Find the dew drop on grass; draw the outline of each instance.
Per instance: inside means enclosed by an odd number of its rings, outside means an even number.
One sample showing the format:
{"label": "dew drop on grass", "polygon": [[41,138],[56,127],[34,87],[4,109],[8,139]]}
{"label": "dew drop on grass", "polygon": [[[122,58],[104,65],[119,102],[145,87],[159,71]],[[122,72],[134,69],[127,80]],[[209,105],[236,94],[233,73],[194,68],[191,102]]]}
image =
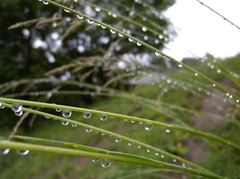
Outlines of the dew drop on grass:
{"label": "dew drop on grass", "polygon": [[159,154],[160,153],[155,153],[155,156],[158,156]]}
{"label": "dew drop on grass", "polygon": [[102,25],[101,26],[102,29],[106,29],[106,27]]}
{"label": "dew drop on grass", "polygon": [[121,138],[117,138],[116,140],[115,138],[115,142],[118,142],[116,143],[121,142]]}
{"label": "dew drop on grass", "polygon": [[92,128],[88,128],[87,127],[86,132],[92,132]]}
{"label": "dew drop on grass", "polygon": [[177,65],[181,68],[182,68],[182,64]]}
{"label": "dew drop on grass", "polygon": [[145,125],[144,125],[146,130],[148,131],[152,129],[153,127],[152,123],[150,122],[146,122]]}
{"label": "dew drop on grass", "polygon": [[133,142],[129,142],[128,145],[128,146],[132,146],[134,143]]}
{"label": "dew drop on grass", "polygon": [[10,149],[6,148],[5,149],[1,149],[1,154],[3,155],[7,155],[10,151]]}
{"label": "dew drop on grass", "polygon": [[103,114],[102,114],[100,118],[101,121],[106,121],[107,119],[107,115]]}
{"label": "dew drop on grass", "polygon": [[85,17],[78,15],[77,16],[78,19],[83,19]]}
{"label": "dew drop on grass", "polygon": [[84,112],[83,114],[84,118],[88,119],[91,118],[91,113],[89,112]]}
{"label": "dew drop on grass", "polygon": [[29,152],[29,150],[20,150],[18,151],[17,152],[17,153],[23,156],[26,156]]}
{"label": "dew drop on grass", "polygon": [[137,122],[133,120],[130,122],[133,123],[133,124]]}
{"label": "dew drop on grass", "polygon": [[146,152],[150,153],[150,149],[147,149]]}
{"label": "dew drop on grass", "polygon": [[119,35],[118,33],[119,37],[123,37],[123,34],[119,33]]}
{"label": "dew drop on grass", "polygon": [[133,42],[133,39],[129,38],[128,37],[129,42]]}
{"label": "dew drop on grass", "polygon": [[100,134],[103,136],[104,136],[107,134],[105,133]]}
{"label": "dew drop on grass", "polygon": [[70,122],[62,122],[62,125],[67,126],[69,123]]}
{"label": "dew drop on grass", "polygon": [[113,34],[117,33],[116,32],[115,30],[111,29],[110,28],[110,32]]}
{"label": "dew drop on grass", "polygon": [[15,115],[18,116],[22,116],[23,112],[24,111],[18,111],[20,112],[15,112]]}
{"label": "dew drop on grass", "polygon": [[71,117],[72,113],[72,111],[68,109],[63,109],[62,112],[62,116],[66,118],[67,118]]}
{"label": "dew drop on grass", "polygon": [[111,165],[111,161],[109,160],[110,159],[105,158],[101,159],[100,163],[103,168],[106,168],[110,166]]}
{"label": "dew drop on grass", "polygon": [[240,100],[236,100],[237,104],[238,102],[239,104]]}
{"label": "dew drop on grass", "polygon": [[48,5],[50,3],[47,1],[43,1],[45,0],[42,1],[44,5]]}
{"label": "dew drop on grass", "polygon": [[0,109],[4,109],[3,103],[1,101],[0,104]]}
{"label": "dew drop on grass", "polygon": [[195,73],[195,76],[198,76],[198,73]]}
{"label": "dew drop on grass", "polygon": [[166,129],[165,131],[166,133],[170,133],[172,131],[170,129]]}
{"label": "dew drop on grass", "polygon": [[89,19],[87,19],[87,21],[89,24],[93,24],[95,22]]}
{"label": "dew drop on grass", "polygon": [[217,73],[221,73],[221,69],[219,69],[218,68]]}
{"label": "dew drop on grass", "polygon": [[94,9],[98,12],[102,11],[101,10],[101,8],[97,7]]}
{"label": "dew drop on grass", "polygon": [[213,87],[217,86],[215,85],[217,84],[212,84]]}
{"label": "dew drop on grass", "polygon": [[13,102],[12,107],[11,109],[15,112],[20,112],[22,109],[22,105],[19,103],[14,103]]}
{"label": "dew drop on grass", "polygon": [[165,158],[165,156],[163,155],[161,155],[161,158]]}
{"label": "dew drop on grass", "polygon": [[61,109],[55,109],[56,112],[61,112],[63,110]]}
{"label": "dew drop on grass", "polygon": [[63,10],[68,13],[70,12],[70,11],[66,9]]}
{"label": "dew drop on grass", "polygon": [[156,57],[157,56],[160,56],[160,53],[159,52],[155,52]]}
{"label": "dew drop on grass", "polygon": [[117,16],[117,14],[113,13],[112,16],[114,18],[118,17]]}
{"label": "dew drop on grass", "polygon": [[142,31],[145,32],[147,31],[147,28],[146,27],[142,27]]}
{"label": "dew drop on grass", "polygon": [[95,163],[99,161],[99,158],[95,157],[92,159],[92,163],[93,162]]}
{"label": "dew drop on grass", "polygon": [[143,45],[139,42],[137,42],[137,46],[141,46]]}
{"label": "dew drop on grass", "polygon": [[173,159],[174,164],[177,160],[175,159]]}
{"label": "dew drop on grass", "polygon": [[72,127],[77,127],[77,124],[72,124]]}
{"label": "dew drop on grass", "polygon": [[140,149],[142,147],[140,145],[136,148]]}

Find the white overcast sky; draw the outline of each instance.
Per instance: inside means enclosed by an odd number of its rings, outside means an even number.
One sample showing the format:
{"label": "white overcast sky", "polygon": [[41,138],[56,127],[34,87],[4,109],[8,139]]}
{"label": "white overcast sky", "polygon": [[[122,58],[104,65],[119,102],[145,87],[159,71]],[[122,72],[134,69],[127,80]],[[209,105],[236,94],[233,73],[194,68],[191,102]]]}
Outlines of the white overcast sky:
{"label": "white overcast sky", "polygon": [[[195,0],[177,0],[175,5],[171,7],[164,13],[166,17],[168,17],[176,28],[178,35],[179,36],[174,39],[175,40],[166,46],[171,50],[164,50],[164,52],[173,57],[177,60],[180,60],[184,57],[189,57],[193,56],[187,51],[189,51],[198,56],[203,57],[207,52],[217,57],[221,58],[233,56],[240,52],[240,30],[233,26],[222,18],[211,11],[201,4]],[[201,1],[230,20],[237,25],[240,26],[240,0],[203,0]]]}

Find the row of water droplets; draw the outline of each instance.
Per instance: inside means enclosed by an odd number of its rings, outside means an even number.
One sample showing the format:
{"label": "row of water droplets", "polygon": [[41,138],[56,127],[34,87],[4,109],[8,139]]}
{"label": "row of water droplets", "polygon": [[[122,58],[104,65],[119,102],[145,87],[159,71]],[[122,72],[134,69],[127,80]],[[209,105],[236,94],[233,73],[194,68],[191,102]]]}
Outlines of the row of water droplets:
{"label": "row of water droplets", "polygon": [[[72,113],[72,111],[68,109],[56,109],[56,112],[62,112],[62,116],[65,118],[67,118],[71,117]],[[109,159],[105,158],[104,159],[100,159],[101,166],[105,168],[109,167],[111,165],[111,161]],[[13,103],[12,105],[12,109],[14,112],[18,112],[22,111],[22,105],[19,103]],[[148,131],[152,129],[153,127],[153,126],[151,122],[146,122],[144,125],[146,130]],[[84,112],[83,114],[84,118],[88,119],[91,118],[92,114],[89,112]],[[20,150],[17,152],[21,155],[27,155],[29,152],[29,150]],[[99,116],[101,121],[106,121],[108,117],[107,115],[103,114]],[[10,149],[2,149],[2,153],[3,155],[7,155],[10,151]],[[119,138],[117,138],[116,137],[115,142],[119,143],[123,139]],[[169,128],[165,130],[166,133],[170,133],[171,132],[170,128]],[[132,142],[128,142],[128,146],[132,146],[135,144]],[[131,123],[135,124],[138,121],[131,120]],[[146,149],[146,152],[149,153],[152,151],[150,149]],[[90,132],[93,130],[91,129],[86,129],[86,132]],[[94,161],[96,162],[100,160],[98,159],[93,159],[93,163]],[[159,156],[159,152],[158,154],[156,151],[155,156]],[[160,156],[162,159],[166,157],[163,155]],[[138,145],[137,148],[142,148],[141,145]],[[0,107],[2,107],[3,106],[1,102],[0,103]],[[63,125],[68,125],[68,122],[67,124],[63,122]],[[173,159],[173,162],[176,162],[176,159]],[[124,121],[129,121],[126,119],[124,119]],[[139,124],[144,124],[141,122],[139,122]],[[75,127],[74,125],[73,127]]]}
{"label": "row of water droplets", "polygon": [[[93,24],[94,22],[94,20],[87,19],[88,23]],[[110,28],[110,32],[114,34],[115,32],[116,34],[116,30]],[[102,11],[101,10],[101,8],[97,7],[94,9],[98,12]],[[146,27],[142,27],[142,29],[145,33],[147,30],[147,28]],[[128,39],[130,42],[134,42],[134,40],[133,39],[129,37]],[[155,52],[156,57],[157,56],[158,56],[162,55],[158,52]],[[83,16],[78,15],[76,16],[80,19],[83,19]],[[139,46],[140,46],[143,44],[140,42],[135,43]],[[98,24],[100,26],[104,29],[106,28],[104,25]],[[119,36],[122,37],[124,36],[122,32],[121,34],[119,31]],[[181,68],[184,66],[180,63],[178,66]],[[66,9],[64,9],[66,13],[67,12],[69,13],[70,11]],[[44,4],[48,4],[48,2],[47,1],[43,1]],[[193,75],[198,76],[198,73],[197,72]],[[219,74],[221,70],[218,69],[217,71]],[[137,1],[136,3],[142,3],[141,1]],[[162,37],[163,36],[159,35],[159,38],[162,39]],[[213,87],[217,86],[215,85],[217,84],[212,84]],[[214,68],[213,64],[212,66],[211,64],[211,68]],[[231,98],[231,95],[230,96]]]}

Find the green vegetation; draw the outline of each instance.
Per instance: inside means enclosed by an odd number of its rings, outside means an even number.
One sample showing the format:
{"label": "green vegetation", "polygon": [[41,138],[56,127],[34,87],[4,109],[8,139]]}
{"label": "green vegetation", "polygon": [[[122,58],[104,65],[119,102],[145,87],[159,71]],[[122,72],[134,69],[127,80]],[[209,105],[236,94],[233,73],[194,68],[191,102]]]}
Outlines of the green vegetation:
{"label": "green vegetation", "polygon": [[[1,77],[0,92],[0,113],[1,117],[0,144],[2,152],[0,156],[0,178],[10,178],[130,178],[134,177],[143,178],[240,178],[239,167],[240,158],[239,129],[240,106],[239,102],[240,84],[238,73],[240,69],[240,56],[219,60],[208,54],[201,59],[185,59],[179,62],[160,51],[172,34],[167,31],[169,23],[158,10],[162,11],[175,3],[168,1],[156,1],[148,2],[136,1],[119,2],[75,1],[57,2],[46,0],[38,3],[27,0],[23,7],[21,1],[11,2],[3,0],[0,8],[8,7],[17,12],[23,12],[29,16],[19,15],[15,22],[16,15],[14,12],[8,22],[4,21],[0,34],[3,38],[1,45],[13,47],[0,53],[0,73]],[[16,35],[9,40],[3,36],[10,36]],[[8,14],[1,11],[3,19]]]}

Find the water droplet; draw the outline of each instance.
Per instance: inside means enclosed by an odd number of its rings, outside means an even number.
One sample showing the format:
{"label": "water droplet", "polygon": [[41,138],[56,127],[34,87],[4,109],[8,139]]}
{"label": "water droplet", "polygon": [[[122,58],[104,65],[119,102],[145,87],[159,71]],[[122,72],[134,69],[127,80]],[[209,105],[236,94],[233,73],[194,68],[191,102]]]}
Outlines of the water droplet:
{"label": "water droplet", "polygon": [[110,29],[110,32],[114,34],[116,33],[116,31],[112,29]]}
{"label": "water droplet", "polygon": [[133,123],[133,124],[137,122],[133,120],[130,122]]}
{"label": "water droplet", "polygon": [[195,73],[195,76],[198,76],[198,73]]}
{"label": "water droplet", "polygon": [[221,73],[221,69],[219,69],[218,68],[217,73]]}
{"label": "water droplet", "polygon": [[118,142],[116,143],[121,142],[121,138],[117,138],[116,140],[115,138],[115,142]]}
{"label": "water droplet", "polygon": [[112,15],[113,18],[116,18],[117,16],[114,12]]}
{"label": "water droplet", "polygon": [[182,166],[185,167],[186,167],[186,164],[183,163]]}
{"label": "water droplet", "polygon": [[171,131],[169,128],[165,130],[167,133],[170,133]]}
{"label": "water droplet", "polygon": [[176,162],[178,160],[174,159],[173,158],[173,162]]}
{"label": "water droplet", "polygon": [[88,128],[87,127],[86,132],[92,132],[92,128]]}
{"label": "water droplet", "polygon": [[92,159],[92,163],[93,162],[95,163],[99,161],[99,158],[95,157]]}
{"label": "water droplet", "polygon": [[[44,118],[49,119],[51,118],[47,116],[43,116],[45,117]],[[16,113],[15,112],[15,114],[16,114]]]}
{"label": "water droplet", "polygon": [[146,27],[142,27],[142,31],[145,32],[147,31],[147,28]]}
{"label": "water droplet", "polygon": [[240,100],[236,100],[237,104],[238,102],[239,104]]}
{"label": "water droplet", "polygon": [[68,118],[72,115],[72,111],[68,109],[63,109],[62,112],[62,116],[66,118]]}
{"label": "water droplet", "polygon": [[177,65],[181,68],[182,68],[182,64]]}
{"label": "water droplet", "polygon": [[107,119],[107,115],[103,114],[102,114],[100,118],[101,121],[106,121]]}
{"label": "water droplet", "polygon": [[125,122],[129,121],[127,120],[129,119],[124,119]]}
{"label": "water droplet", "polygon": [[137,46],[141,46],[143,45],[139,42],[137,42]]}
{"label": "water droplet", "polygon": [[110,166],[111,165],[111,161],[109,159],[105,158],[103,158],[103,160],[102,158],[100,162],[102,163],[100,163],[103,168],[106,168]]}
{"label": "water droplet", "polygon": [[136,147],[140,149],[142,147],[139,145],[140,146]]}
{"label": "water droplet", "polygon": [[2,156],[3,155],[7,155],[10,151],[11,150],[7,148],[5,149],[1,149]]}
{"label": "water droplet", "polygon": [[12,107],[11,109],[15,112],[20,112],[22,109],[22,105],[18,103],[14,103],[13,102]]}
{"label": "water droplet", "polygon": [[0,109],[4,109],[3,103],[1,101],[0,104]]}
{"label": "water droplet", "polygon": [[22,116],[23,112],[24,111],[18,111],[20,112],[15,112],[15,115],[18,116]]}
{"label": "water droplet", "polygon": [[77,16],[78,19],[83,19],[85,17],[78,15]]}
{"label": "water droplet", "polygon": [[61,112],[63,110],[61,109],[55,109],[56,112]]}
{"label": "water droplet", "polygon": [[118,33],[119,37],[123,37],[123,34],[119,33],[119,35]]}
{"label": "water droplet", "polygon": [[145,151],[149,153],[150,151],[150,149],[148,149]]}
{"label": "water droplet", "polygon": [[226,96],[229,96],[231,94],[227,93],[226,92]]}
{"label": "water droplet", "polygon": [[70,12],[70,11],[66,9],[63,10],[68,13]]}
{"label": "water droplet", "polygon": [[213,87],[217,86],[215,85],[217,84],[212,84]]}
{"label": "water droplet", "polygon": [[69,123],[70,122],[62,122],[62,125],[67,126]]}
{"label": "water droplet", "polygon": [[43,4],[48,5],[49,3],[50,2],[46,1],[43,0],[43,2],[42,0]]}
{"label": "water droplet", "polygon": [[133,42],[133,39],[129,38],[127,39],[131,42]]}
{"label": "water droplet", "polygon": [[160,38],[158,39],[163,39],[163,35],[160,34],[158,37]]}
{"label": "water droplet", "polygon": [[151,122],[146,122],[144,126],[145,126],[145,129],[149,131],[150,130],[154,127],[153,126]]}
{"label": "water droplet", "polygon": [[155,52],[156,57],[157,56],[160,56],[160,53],[159,52]]}
{"label": "water droplet", "polygon": [[91,118],[91,113],[89,112],[84,112],[83,114],[84,118],[88,119]]}
{"label": "water droplet", "polygon": [[20,150],[18,151],[17,152],[17,153],[23,156],[27,155],[29,152],[29,150]]}
{"label": "water droplet", "polygon": [[107,134],[105,133],[100,134],[103,136],[104,136]]}
{"label": "water droplet", "polygon": [[87,19],[87,21],[89,24],[93,24],[95,22],[89,19]]}
{"label": "water droplet", "polygon": [[163,155],[161,155],[161,158],[165,158],[165,156]]}
{"label": "water droplet", "polygon": [[132,142],[129,142],[128,145],[131,146],[135,143]]}
{"label": "water droplet", "polygon": [[102,29],[106,29],[106,27],[102,25],[101,26]]}
{"label": "water droplet", "polygon": [[72,127],[77,127],[77,124],[72,124]]}
{"label": "water droplet", "polygon": [[98,12],[102,11],[101,10],[101,8],[97,7],[94,9]]}
{"label": "water droplet", "polygon": [[160,153],[155,153],[156,156],[160,155],[158,154]]}

